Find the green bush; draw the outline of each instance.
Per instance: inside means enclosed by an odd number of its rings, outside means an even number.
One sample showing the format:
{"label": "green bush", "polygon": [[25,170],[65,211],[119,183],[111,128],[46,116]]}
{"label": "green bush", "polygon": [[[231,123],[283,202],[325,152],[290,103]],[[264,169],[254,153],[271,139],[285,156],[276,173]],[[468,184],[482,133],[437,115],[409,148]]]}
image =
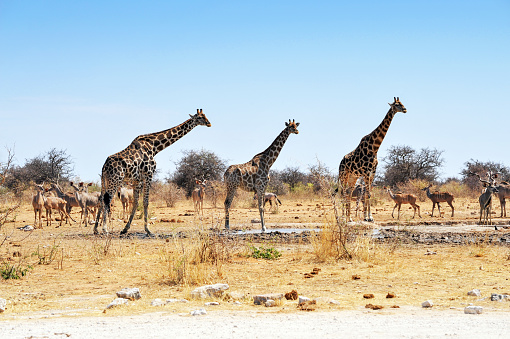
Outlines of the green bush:
{"label": "green bush", "polygon": [[254,246],[250,246],[251,254],[250,256],[257,259],[263,258],[261,259],[275,260],[282,256],[282,254],[277,250],[271,247],[272,248],[268,248],[260,247],[258,248]]}

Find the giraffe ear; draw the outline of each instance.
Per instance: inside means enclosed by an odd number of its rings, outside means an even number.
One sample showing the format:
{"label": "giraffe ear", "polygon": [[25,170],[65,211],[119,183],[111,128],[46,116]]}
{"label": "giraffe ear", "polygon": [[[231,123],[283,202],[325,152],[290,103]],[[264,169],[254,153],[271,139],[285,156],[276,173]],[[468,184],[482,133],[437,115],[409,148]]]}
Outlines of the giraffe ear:
{"label": "giraffe ear", "polygon": [[285,124],[288,128],[289,124],[289,123],[285,122]]}
{"label": "giraffe ear", "polygon": [[299,123],[300,122],[296,123],[296,127],[297,127],[301,124]]}
{"label": "giraffe ear", "polygon": [[390,104],[389,102],[388,105],[392,106],[391,102]]}
{"label": "giraffe ear", "polygon": [[193,118],[193,115],[189,114],[190,117]]}

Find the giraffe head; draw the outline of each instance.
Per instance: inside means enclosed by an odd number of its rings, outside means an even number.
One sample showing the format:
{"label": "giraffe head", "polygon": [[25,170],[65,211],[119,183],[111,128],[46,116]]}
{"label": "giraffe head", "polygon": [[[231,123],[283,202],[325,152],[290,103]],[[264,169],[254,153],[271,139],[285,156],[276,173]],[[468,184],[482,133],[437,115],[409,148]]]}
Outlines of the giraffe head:
{"label": "giraffe head", "polygon": [[197,113],[196,115],[192,115],[190,114],[191,119],[193,119],[196,123],[198,125],[203,125],[209,127],[211,127],[211,124],[205,115],[202,111],[202,109],[197,109]]}
{"label": "giraffe head", "polygon": [[295,123],[295,122],[294,118],[291,122],[290,118],[288,124],[287,122],[285,123],[290,133],[298,134],[299,132],[297,128],[298,127],[300,123]]}
{"label": "giraffe head", "polygon": [[407,111],[403,104],[400,102],[399,97],[394,97],[394,101],[391,105],[389,102],[389,104],[394,112],[399,112],[406,113]]}

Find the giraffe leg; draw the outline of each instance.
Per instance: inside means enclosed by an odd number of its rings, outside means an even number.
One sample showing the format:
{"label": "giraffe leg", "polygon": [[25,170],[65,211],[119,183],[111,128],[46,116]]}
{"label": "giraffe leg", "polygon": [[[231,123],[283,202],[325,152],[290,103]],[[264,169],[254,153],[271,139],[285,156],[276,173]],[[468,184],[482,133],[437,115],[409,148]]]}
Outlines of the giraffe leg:
{"label": "giraffe leg", "polygon": [[227,195],[224,203],[225,209],[225,227],[227,230],[230,229],[229,224],[229,210],[231,206],[234,197],[237,189],[237,186],[231,186],[227,187]]}
{"label": "giraffe leg", "polygon": [[[369,174],[367,179],[365,183],[365,189],[366,191],[365,198],[367,209],[366,207],[365,221],[372,222],[374,221],[371,211],[371,204],[372,184],[375,177],[375,172],[373,172]],[[399,208],[398,217],[399,219],[400,209],[400,205]]]}
{"label": "giraffe leg", "polygon": [[266,230],[264,218],[264,200],[265,190],[258,189],[257,192],[258,204],[261,221],[261,230],[262,232],[266,232]]}
{"label": "giraffe leg", "polygon": [[133,205],[131,213],[127,223],[123,230],[121,231],[120,235],[126,234],[130,227],[135,214],[137,209],[139,197],[140,189],[140,187],[138,186],[134,188],[133,199]]}
{"label": "giraffe leg", "polygon": [[150,182],[152,179],[146,182],[144,186],[143,198],[144,214],[144,227],[146,232],[148,236],[153,236],[153,235],[148,228],[148,210],[149,200],[150,186]]}

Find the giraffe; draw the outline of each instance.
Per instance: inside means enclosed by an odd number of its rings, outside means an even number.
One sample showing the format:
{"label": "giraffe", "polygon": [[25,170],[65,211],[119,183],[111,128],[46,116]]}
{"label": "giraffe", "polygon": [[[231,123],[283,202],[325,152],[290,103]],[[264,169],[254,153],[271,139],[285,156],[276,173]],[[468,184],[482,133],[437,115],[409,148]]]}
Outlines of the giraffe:
{"label": "giraffe", "polygon": [[158,132],[137,136],[128,147],[123,150],[108,157],[105,162],[102,169],[101,184],[100,207],[98,211],[94,228],[94,234],[98,234],[97,230],[101,214],[103,212],[103,232],[108,234],[107,227],[107,220],[111,213],[112,202],[118,190],[124,182],[130,185],[134,188],[133,197],[133,204],[131,214],[127,223],[121,233],[126,234],[129,229],[138,205],[138,201],[140,193],[143,189],[144,221],[145,231],[150,237],[152,234],[147,227],[149,196],[152,178],[156,167],[154,156],[161,151],[171,145],[189,132],[195,127],[199,125],[210,127],[211,124],[201,109],[197,109],[197,113],[181,124],[172,128]]}
{"label": "giraffe", "polygon": [[266,187],[269,180],[269,172],[270,168],[277,158],[288,137],[291,133],[298,134],[299,132],[297,128],[300,125],[294,121],[289,119],[289,123],[285,122],[286,127],[266,150],[256,155],[247,163],[229,166],[224,175],[224,179],[227,189],[227,195],[224,203],[225,207],[225,228],[229,230],[229,210],[235,194],[238,187],[249,192],[254,192],[257,194],[258,206],[261,219],[262,232],[266,231],[264,220],[264,212],[263,203]]}
{"label": "giraffe", "polygon": [[353,192],[353,188],[355,183],[358,178],[363,177],[365,181],[367,192],[364,196],[364,205],[367,206],[364,210],[364,216],[366,221],[374,221],[370,209],[370,198],[372,190],[372,186],[378,162],[377,157],[377,153],[388,130],[393,118],[397,112],[407,113],[406,109],[397,96],[392,104],[389,103],[390,108],[385,117],[378,127],[369,134],[363,137],[356,149],[344,156],[340,163],[339,168],[338,187],[342,189],[342,193],[346,206],[346,217],[351,222],[350,211],[350,204],[351,198],[347,196],[349,192]]}

